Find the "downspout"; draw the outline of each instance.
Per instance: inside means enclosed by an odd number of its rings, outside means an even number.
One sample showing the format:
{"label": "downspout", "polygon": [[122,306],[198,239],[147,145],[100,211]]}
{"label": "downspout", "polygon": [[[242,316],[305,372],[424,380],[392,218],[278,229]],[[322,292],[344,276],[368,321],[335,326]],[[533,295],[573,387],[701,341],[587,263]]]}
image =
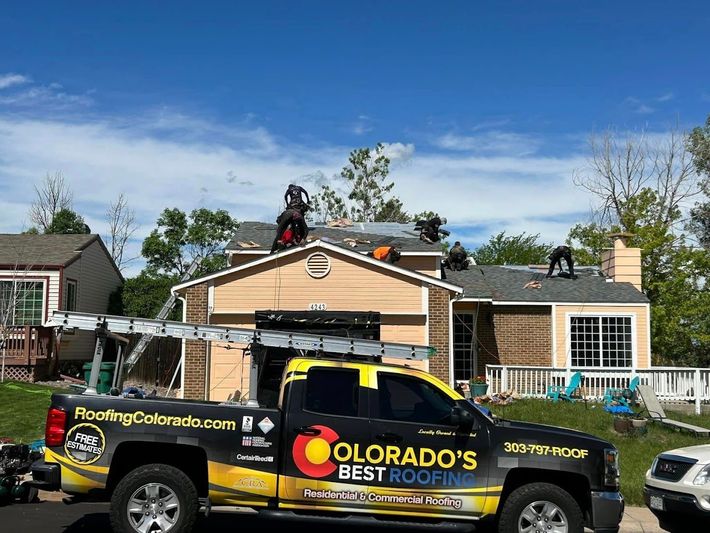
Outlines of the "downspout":
{"label": "downspout", "polygon": [[[181,342],[181,356],[180,363],[179,367],[181,368],[180,387],[180,399],[184,399],[185,381],[185,376],[186,372],[185,365],[186,343],[185,338]],[[180,296],[175,292],[171,290],[171,292],[175,295],[177,299],[181,301],[183,309],[182,312],[182,321],[184,324],[187,320],[187,302],[185,297]]]}

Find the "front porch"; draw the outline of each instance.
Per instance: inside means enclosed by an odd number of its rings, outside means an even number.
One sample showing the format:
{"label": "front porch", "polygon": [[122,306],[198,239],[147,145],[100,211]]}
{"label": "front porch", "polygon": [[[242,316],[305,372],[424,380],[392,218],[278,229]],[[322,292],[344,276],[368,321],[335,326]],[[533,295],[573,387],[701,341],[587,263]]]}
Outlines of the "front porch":
{"label": "front porch", "polygon": [[582,391],[584,398],[601,400],[607,388],[626,388],[633,377],[639,376],[641,383],[652,387],[661,401],[672,402],[695,403],[695,412],[699,415],[701,403],[710,402],[710,368],[669,367],[656,367],[640,369],[623,368],[575,367],[569,369],[537,366],[486,365],[486,376],[489,387],[489,394],[512,390],[524,397],[545,398],[548,385],[566,385],[574,372],[581,372],[583,377]]}
{"label": "front porch", "polygon": [[3,368],[3,376],[5,380],[34,381],[45,379],[50,371],[50,364],[56,355],[56,351],[52,349],[53,339],[53,328],[38,326],[18,326],[8,328],[4,335],[4,344],[0,352]]}

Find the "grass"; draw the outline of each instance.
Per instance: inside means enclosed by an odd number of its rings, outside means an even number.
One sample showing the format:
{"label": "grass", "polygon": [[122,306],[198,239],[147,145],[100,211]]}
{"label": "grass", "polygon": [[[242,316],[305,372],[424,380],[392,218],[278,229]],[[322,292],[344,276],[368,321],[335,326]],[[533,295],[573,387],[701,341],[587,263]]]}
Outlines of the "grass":
{"label": "grass", "polygon": [[43,438],[47,411],[50,403],[51,393],[63,390],[40,385],[21,382],[9,382],[0,383],[0,437],[8,437],[17,442],[27,443],[37,439]]}
{"label": "grass", "polygon": [[[613,443],[620,450],[621,490],[628,505],[644,506],[642,490],[644,483],[645,474],[657,454],[670,449],[701,444],[710,444],[710,439],[695,437],[687,433],[680,433],[656,423],[648,423],[648,432],[642,436],[627,436],[616,433],[613,429],[613,416],[603,410],[601,404],[567,403],[546,403],[542,400],[520,400],[508,406],[489,406],[496,415],[507,419],[546,424],[574,429],[588,433]],[[689,415],[666,411],[670,418],[705,427],[710,427],[710,415]]]}

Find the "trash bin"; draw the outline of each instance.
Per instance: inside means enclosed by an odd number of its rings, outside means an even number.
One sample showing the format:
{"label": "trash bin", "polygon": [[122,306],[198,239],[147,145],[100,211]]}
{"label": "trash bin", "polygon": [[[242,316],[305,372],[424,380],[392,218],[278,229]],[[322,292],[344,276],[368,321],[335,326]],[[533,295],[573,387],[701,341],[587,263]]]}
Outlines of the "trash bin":
{"label": "trash bin", "polygon": [[[102,362],[100,367],[99,378],[97,384],[97,392],[100,394],[105,394],[109,392],[112,385],[115,368],[115,362]],[[86,362],[83,366],[85,381],[88,385],[93,364],[92,362]]]}

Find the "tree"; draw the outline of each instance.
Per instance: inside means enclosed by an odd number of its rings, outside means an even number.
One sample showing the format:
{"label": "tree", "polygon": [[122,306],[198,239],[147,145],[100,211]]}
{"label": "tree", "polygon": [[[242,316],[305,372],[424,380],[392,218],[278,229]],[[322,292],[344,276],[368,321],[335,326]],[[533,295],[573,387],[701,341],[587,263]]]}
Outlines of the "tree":
{"label": "tree", "polygon": [[693,157],[693,162],[698,173],[703,176],[701,188],[705,196],[703,202],[697,202],[694,207],[690,212],[689,230],[693,232],[697,237],[699,242],[707,251],[710,247],[710,130],[710,115],[703,127],[696,127],[689,136],[688,141],[688,149]]}
{"label": "tree", "polygon": [[53,175],[47,174],[39,187],[35,185],[36,197],[31,206],[30,211],[30,219],[38,228],[42,232],[47,233],[47,230],[52,223],[55,217],[60,211],[71,209],[72,203],[72,194],[61,172],[57,172]]}
{"label": "tree", "polygon": [[[179,282],[179,276],[155,274],[144,270],[138,276],[128,279],[111,297],[109,305],[109,313],[114,314],[147,318],[155,318],[163,306],[170,293],[171,288]],[[181,320],[181,304],[179,300],[168,319]]]}
{"label": "tree", "polygon": [[577,258],[585,257],[598,264],[602,249],[611,246],[606,234],[621,231],[633,234],[628,245],[641,248],[642,258],[642,287],[652,304],[651,335],[655,363],[696,365],[710,361],[710,319],[706,313],[698,313],[697,309],[707,309],[708,301],[706,281],[710,275],[710,262],[707,251],[695,249],[688,245],[683,229],[683,205],[699,192],[698,182],[682,136],[674,131],[664,140],[651,142],[644,136],[628,137],[619,143],[612,131],[592,140],[589,165],[584,174],[575,178],[576,183],[593,193],[599,202],[595,222],[577,225],[570,231],[568,242],[575,247]]}
{"label": "tree", "polygon": [[342,197],[333,189],[328,185],[323,185],[319,193],[313,196],[312,202],[313,214],[310,218],[317,218],[316,222],[324,222],[348,216],[348,210]]}
{"label": "tree", "polygon": [[353,150],[349,155],[348,164],[343,167],[339,177],[349,191],[347,195],[347,201],[334,189],[325,184],[313,199],[314,210],[323,222],[348,215],[355,222],[395,222],[408,223],[411,219],[404,209],[401,201],[395,196],[389,196],[394,186],[394,182],[387,182],[390,161],[385,154],[385,146],[379,142],[373,150],[368,147]]}
{"label": "tree", "polygon": [[158,274],[181,277],[194,259],[201,257],[202,261],[198,270],[198,275],[214,272],[227,266],[227,260],[222,251],[223,244],[231,237],[238,227],[238,223],[224,210],[211,211],[205,208],[193,210],[188,217],[183,211],[176,208],[163,210],[157,222],[158,228],[154,229],[144,241],[142,247],[142,255],[146,258],[148,271],[153,275]]}
{"label": "tree", "polygon": [[123,270],[129,262],[133,261],[136,258],[128,258],[124,257],[125,249],[129,240],[138,228],[138,224],[136,223],[134,210],[130,209],[123,193],[121,193],[116,201],[111,203],[106,213],[109,228],[109,232],[107,240],[111,255],[119,270]]}
{"label": "tree", "polygon": [[524,265],[545,263],[550,252],[551,244],[537,242],[540,234],[529,235],[524,232],[518,235],[507,236],[504,231],[491,237],[487,243],[480,246],[471,254],[474,258],[477,264],[500,265]]}
{"label": "tree", "polygon": [[85,222],[82,216],[69,209],[62,209],[56,213],[50,224],[45,230],[45,234],[88,234],[92,232],[89,227]]}

